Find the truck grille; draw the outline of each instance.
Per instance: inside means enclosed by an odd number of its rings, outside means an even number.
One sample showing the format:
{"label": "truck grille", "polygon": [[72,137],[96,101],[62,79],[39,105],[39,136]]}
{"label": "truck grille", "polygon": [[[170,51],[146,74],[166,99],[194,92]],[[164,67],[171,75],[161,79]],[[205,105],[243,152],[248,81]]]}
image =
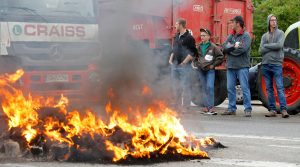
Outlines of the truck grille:
{"label": "truck grille", "polygon": [[41,84],[31,84],[30,89],[33,91],[50,91],[63,90],[61,91],[66,90],[80,90],[81,86],[81,84],[79,83],[45,83]]}
{"label": "truck grille", "polygon": [[76,66],[27,66],[25,67],[25,71],[63,71],[74,70],[72,71],[81,70],[87,70],[88,68],[88,66],[86,65],[76,65],[78,66],[74,65]]}

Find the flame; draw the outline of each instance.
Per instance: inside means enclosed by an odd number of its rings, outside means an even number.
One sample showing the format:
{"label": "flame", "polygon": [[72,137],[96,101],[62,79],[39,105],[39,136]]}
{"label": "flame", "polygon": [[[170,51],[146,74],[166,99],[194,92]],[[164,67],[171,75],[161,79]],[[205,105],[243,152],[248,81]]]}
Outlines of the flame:
{"label": "flame", "polygon": [[108,113],[110,113],[112,110],[111,102],[109,102],[106,104],[105,111]]}
{"label": "flame", "polygon": [[21,78],[21,77],[24,73],[25,72],[21,69],[20,69],[16,71],[16,73],[11,75],[5,74],[1,76],[0,77],[0,85],[3,86],[8,86],[8,84],[14,83]]}
{"label": "flame", "polygon": [[[62,95],[61,96],[61,97],[59,101],[55,106],[54,104],[54,108],[60,108],[60,111],[64,113],[65,115],[67,113],[67,109],[66,108],[69,102],[68,98],[67,98]],[[49,102],[48,103],[49,105]]]}
{"label": "flame", "polygon": [[151,94],[151,90],[148,86],[144,86],[142,91],[142,95],[147,95]]}
{"label": "flame", "polygon": [[114,92],[112,88],[110,88],[107,93],[108,97],[112,98],[116,97],[115,96]]}
{"label": "flame", "polygon": [[[33,97],[29,94],[26,98],[21,91],[11,85],[18,80],[25,72],[19,69],[15,74],[0,76],[0,95],[2,98],[2,108],[8,119],[9,130],[16,127],[22,131],[22,135],[27,142],[29,148],[36,137],[40,135],[45,136],[45,140],[57,143],[62,143],[66,144],[70,147],[75,147],[80,149],[80,146],[75,139],[79,139],[85,135],[89,135],[94,142],[100,136],[106,147],[105,149],[114,153],[113,161],[116,162],[129,157],[138,158],[151,158],[152,153],[161,154],[178,154],[195,157],[207,158],[208,154],[200,149],[214,143],[214,140],[210,138],[200,139],[193,137],[186,132],[175,112],[166,106],[164,102],[160,101],[153,101],[152,105],[147,108],[145,114],[141,114],[141,107],[128,107],[127,111],[122,111],[108,102],[104,109],[110,118],[106,121],[96,116],[92,110],[87,110],[83,112],[66,110],[70,100],[62,95],[58,101],[53,98]],[[48,116],[45,118],[40,118],[42,113],[41,108],[45,106],[56,108],[63,117]],[[145,85],[141,94],[146,95],[151,94],[151,89]],[[112,137],[122,132],[122,140],[117,142]],[[129,119],[127,115],[121,113],[135,113],[135,117]],[[116,98],[111,88],[108,92],[109,97]],[[124,135],[128,136],[126,139]]]}

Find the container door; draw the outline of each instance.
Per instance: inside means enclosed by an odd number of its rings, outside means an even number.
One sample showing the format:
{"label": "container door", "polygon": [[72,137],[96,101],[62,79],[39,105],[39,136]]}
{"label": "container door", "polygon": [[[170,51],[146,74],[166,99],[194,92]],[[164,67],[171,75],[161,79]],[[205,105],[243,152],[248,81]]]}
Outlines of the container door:
{"label": "container door", "polygon": [[244,18],[245,22],[246,30],[252,34],[252,23],[253,23],[252,19],[253,8],[252,4],[250,0],[239,0],[241,1],[233,0],[224,0],[222,1],[215,1],[214,22],[214,31],[213,29],[216,39],[216,43],[221,44],[224,42],[232,30],[231,22],[230,20],[236,16],[240,15]]}

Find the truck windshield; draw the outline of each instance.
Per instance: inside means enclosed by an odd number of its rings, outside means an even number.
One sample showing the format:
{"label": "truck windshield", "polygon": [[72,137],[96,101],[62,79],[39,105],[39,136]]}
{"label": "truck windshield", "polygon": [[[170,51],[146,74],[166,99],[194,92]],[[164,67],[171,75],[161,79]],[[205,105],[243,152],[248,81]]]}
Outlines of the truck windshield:
{"label": "truck windshield", "polygon": [[16,13],[16,9],[19,14],[31,12],[33,12],[36,14],[43,16],[71,16],[90,17],[94,17],[95,15],[94,13],[93,0],[0,0],[0,9],[2,13],[6,9],[6,13],[10,14],[12,12]]}

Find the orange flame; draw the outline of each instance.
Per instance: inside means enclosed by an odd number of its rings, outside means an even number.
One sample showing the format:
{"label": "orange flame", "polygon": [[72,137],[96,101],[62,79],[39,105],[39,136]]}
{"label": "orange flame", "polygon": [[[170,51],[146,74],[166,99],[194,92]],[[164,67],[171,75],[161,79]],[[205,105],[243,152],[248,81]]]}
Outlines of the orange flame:
{"label": "orange flame", "polygon": [[[74,137],[79,137],[84,134],[88,134],[94,139],[95,135],[100,135],[105,139],[106,151],[113,151],[114,155],[113,162],[125,159],[129,156],[136,158],[150,158],[152,153],[165,154],[169,153],[185,155],[205,158],[209,156],[199,148],[215,143],[210,138],[202,139],[197,139],[187,134],[184,128],[181,124],[174,111],[170,110],[162,101],[154,101],[152,106],[147,107],[146,115],[140,114],[139,108],[136,112],[135,118],[129,121],[128,117],[120,113],[127,113],[114,108],[110,102],[105,107],[106,112],[111,116],[107,123],[95,115],[93,111],[87,110],[82,114],[78,111],[67,111],[68,99],[62,95],[59,101],[55,102],[54,98],[32,97],[30,94],[26,99],[21,91],[10,85],[17,81],[25,72],[19,69],[15,74],[0,76],[0,96],[3,97],[2,106],[4,112],[8,118],[9,129],[14,128],[21,128],[22,134],[28,143],[40,134],[45,135],[47,140],[55,142],[68,144],[70,147],[75,145]],[[39,109],[44,106],[57,108],[64,117],[64,121],[54,117],[47,117],[44,119],[39,119]],[[127,134],[131,135],[131,139],[122,143],[115,143],[109,139],[116,132],[118,128]],[[151,93],[151,89],[146,86],[142,89],[144,95]],[[108,93],[111,97],[115,97],[111,88]],[[133,111],[133,107],[128,107],[128,111]]]}
{"label": "orange flame", "polygon": [[142,91],[142,95],[147,95],[151,94],[151,90],[148,86],[144,86]]}

